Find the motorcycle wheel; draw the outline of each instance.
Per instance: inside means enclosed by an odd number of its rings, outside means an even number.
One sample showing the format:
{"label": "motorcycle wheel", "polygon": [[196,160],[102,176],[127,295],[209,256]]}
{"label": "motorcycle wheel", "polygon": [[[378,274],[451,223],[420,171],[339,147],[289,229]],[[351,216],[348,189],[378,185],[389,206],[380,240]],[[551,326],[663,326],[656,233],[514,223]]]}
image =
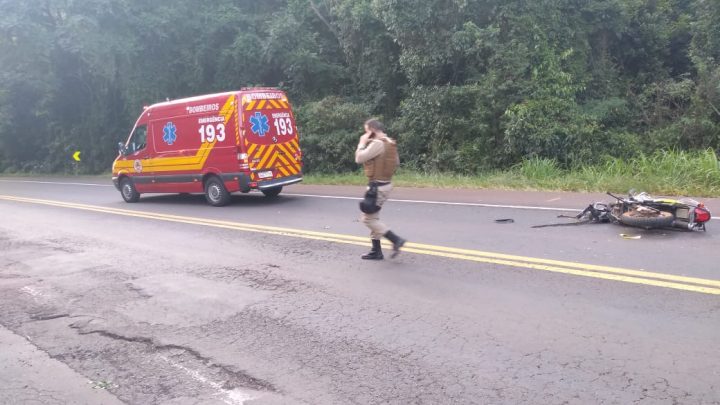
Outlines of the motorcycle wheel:
{"label": "motorcycle wheel", "polygon": [[621,223],[629,226],[649,229],[670,227],[675,219],[674,215],[670,212],[660,211],[656,215],[650,216],[637,215],[635,211],[629,211],[622,214],[620,218]]}

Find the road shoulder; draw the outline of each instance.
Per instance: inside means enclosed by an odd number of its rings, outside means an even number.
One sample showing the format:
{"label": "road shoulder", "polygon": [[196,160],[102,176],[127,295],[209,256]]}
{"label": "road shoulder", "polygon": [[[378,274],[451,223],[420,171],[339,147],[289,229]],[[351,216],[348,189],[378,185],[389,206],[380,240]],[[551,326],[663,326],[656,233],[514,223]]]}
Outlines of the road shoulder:
{"label": "road shoulder", "polygon": [[56,404],[99,404],[108,405],[123,404],[118,399],[97,385],[93,388],[93,383],[61,362],[51,358],[26,339],[1,326],[0,327],[0,388],[0,403],[14,404],[31,403]]}

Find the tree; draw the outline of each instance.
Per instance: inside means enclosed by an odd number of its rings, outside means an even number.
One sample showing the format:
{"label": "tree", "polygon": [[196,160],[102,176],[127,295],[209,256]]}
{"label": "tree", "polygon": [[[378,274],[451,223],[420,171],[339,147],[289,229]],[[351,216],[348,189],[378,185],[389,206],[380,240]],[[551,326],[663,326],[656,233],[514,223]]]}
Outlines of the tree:
{"label": "tree", "polygon": [[105,172],[116,152],[116,142],[126,137],[142,107],[162,100],[251,86],[277,86],[287,91],[298,108],[298,117],[307,136],[303,141],[309,170],[342,171],[354,168],[343,156],[365,117],[382,114],[402,143],[403,161],[418,169],[471,173],[487,169],[506,168],[532,156],[554,159],[568,167],[605,154],[617,156],[669,148],[695,149],[720,148],[720,4],[710,0],[266,0],[222,0],[200,5],[189,0],[162,0],[150,3],[137,0],[44,0],[34,3],[0,0],[0,171],[69,171],[74,168],[69,157],[75,149],[83,148],[83,171]]}

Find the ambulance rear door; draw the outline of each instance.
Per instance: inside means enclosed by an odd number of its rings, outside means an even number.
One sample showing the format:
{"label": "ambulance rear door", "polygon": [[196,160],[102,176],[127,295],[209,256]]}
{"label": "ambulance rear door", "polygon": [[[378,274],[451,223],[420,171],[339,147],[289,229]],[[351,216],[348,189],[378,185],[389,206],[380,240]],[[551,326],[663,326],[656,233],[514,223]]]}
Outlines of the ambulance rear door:
{"label": "ambulance rear door", "polygon": [[301,151],[299,146],[297,129],[290,105],[284,93],[277,90],[259,90],[242,94],[242,124],[243,140],[253,181],[260,182],[294,176],[301,176]]}

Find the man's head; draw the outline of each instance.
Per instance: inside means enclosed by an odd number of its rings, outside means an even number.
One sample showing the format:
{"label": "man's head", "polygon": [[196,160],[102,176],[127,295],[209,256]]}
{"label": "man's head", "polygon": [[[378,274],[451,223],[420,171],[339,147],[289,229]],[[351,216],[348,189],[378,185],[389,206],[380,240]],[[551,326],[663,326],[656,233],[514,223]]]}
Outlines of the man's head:
{"label": "man's head", "polygon": [[376,119],[371,119],[367,121],[366,121],[364,125],[364,128],[366,132],[370,132],[375,134],[380,133],[384,133],[386,129],[383,123]]}

